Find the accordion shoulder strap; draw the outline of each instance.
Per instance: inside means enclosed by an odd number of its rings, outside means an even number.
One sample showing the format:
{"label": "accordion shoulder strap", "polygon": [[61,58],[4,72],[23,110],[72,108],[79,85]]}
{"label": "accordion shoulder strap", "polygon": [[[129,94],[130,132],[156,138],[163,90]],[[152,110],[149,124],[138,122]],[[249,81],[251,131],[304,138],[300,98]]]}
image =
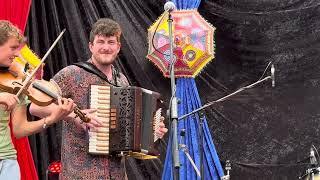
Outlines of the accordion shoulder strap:
{"label": "accordion shoulder strap", "polygon": [[78,63],[73,63],[73,65],[75,65],[93,74],[94,74],[102,79],[111,85],[119,87],[118,86],[118,85],[113,83],[109,81],[106,75],[102,72],[95,66],[91,63],[89,62],[76,62]]}

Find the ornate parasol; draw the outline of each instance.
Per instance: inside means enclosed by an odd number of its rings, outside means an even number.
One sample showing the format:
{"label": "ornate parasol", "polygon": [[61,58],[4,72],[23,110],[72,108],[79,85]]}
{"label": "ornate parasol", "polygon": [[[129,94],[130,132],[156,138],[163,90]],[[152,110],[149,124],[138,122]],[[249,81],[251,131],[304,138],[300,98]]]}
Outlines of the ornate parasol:
{"label": "ornate parasol", "polygon": [[[173,48],[175,63],[175,77],[194,77],[202,70],[204,66],[214,58],[214,34],[215,28],[208,23],[198,12],[197,10],[176,10],[171,13],[173,20],[173,34],[174,50]],[[168,20],[168,13],[163,13],[160,17],[148,30],[148,36],[149,46],[147,58],[153,62],[161,71],[165,77],[169,77],[169,67],[170,63],[169,54],[169,37],[167,18]]]}
{"label": "ornate parasol", "polygon": [[[181,116],[201,107],[201,102],[196,85],[194,77],[214,58],[214,34],[215,28],[210,25],[205,19],[203,19],[196,9],[199,5],[201,0],[173,0],[173,2],[179,10],[172,11],[173,26],[172,29],[174,46],[173,53],[175,61],[174,68],[174,73],[177,80],[175,95],[181,101],[178,105],[178,116]],[[213,140],[211,136],[205,116],[201,119],[196,115],[178,121],[177,131],[173,128],[171,128],[164,167],[163,169],[162,180],[169,180],[176,179],[178,173],[179,179],[187,179],[194,180],[198,179],[202,172],[203,179],[221,179],[224,175],[217,151],[216,151]],[[158,67],[165,77],[169,77],[171,64],[170,57],[170,44],[168,22],[168,14],[164,13],[159,18],[148,30],[148,36],[149,46],[147,58],[151,61]],[[178,168],[174,167],[176,161],[176,150],[172,150],[177,143],[179,146],[179,164],[182,165]],[[174,134],[182,131],[185,130],[185,136],[178,139],[176,144],[171,143],[176,139]],[[188,157],[186,152],[190,152]]]}

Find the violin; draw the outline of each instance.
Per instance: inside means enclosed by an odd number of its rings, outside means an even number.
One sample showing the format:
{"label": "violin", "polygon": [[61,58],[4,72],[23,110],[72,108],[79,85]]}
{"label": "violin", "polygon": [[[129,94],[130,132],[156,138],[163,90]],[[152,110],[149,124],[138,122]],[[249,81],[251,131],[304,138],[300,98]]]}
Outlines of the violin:
{"label": "violin", "polygon": [[[3,67],[0,70],[0,89],[5,92],[7,92],[11,94],[16,94],[20,91],[24,81],[26,78],[26,72],[23,72],[23,65],[18,63],[14,60],[11,65],[7,68]],[[29,84],[33,82],[31,81],[30,81],[27,86],[28,88],[24,89],[22,93],[28,96],[29,100],[30,100],[34,103],[40,106],[46,106],[52,103],[53,102],[52,98],[50,98],[42,93],[38,91],[32,90],[32,88]],[[35,97],[39,97],[40,98],[35,98]]]}
{"label": "violin", "polygon": [[[39,106],[47,106],[52,103],[54,103],[57,99],[62,97],[59,94],[59,89],[56,84],[52,82],[43,80],[37,80],[31,79],[33,80],[29,81],[27,87],[22,90],[22,94],[26,95],[30,101],[34,103]],[[22,65],[14,61],[9,68],[0,68],[0,89],[5,92],[13,94],[17,94],[22,88],[28,72],[24,72],[22,69],[26,70]],[[90,119],[80,110],[77,105],[74,109],[74,113],[84,122],[90,122]]]}
{"label": "violin", "polygon": [[[37,91],[36,90],[45,94],[55,100],[62,97],[61,96],[57,94],[60,94],[55,92],[50,89],[56,89],[54,90],[59,91],[59,88],[57,88],[57,85],[52,82],[47,81],[43,80],[36,80],[32,82],[32,90],[35,91]],[[82,112],[78,106],[77,105],[74,109],[74,113],[84,122],[86,123],[90,122],[90,118],[86,117],[86,114]],[[50,87],[52,88],[49,88]]]}

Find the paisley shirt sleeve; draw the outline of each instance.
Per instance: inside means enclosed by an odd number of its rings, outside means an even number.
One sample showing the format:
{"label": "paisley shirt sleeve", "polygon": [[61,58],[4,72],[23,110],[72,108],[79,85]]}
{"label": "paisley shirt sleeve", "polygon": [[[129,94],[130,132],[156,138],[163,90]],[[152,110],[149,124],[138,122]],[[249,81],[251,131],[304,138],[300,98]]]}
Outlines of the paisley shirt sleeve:
{"label": "paisley shirt sleeve", "polygon": [[55,75],[52,80],[56,83],[57,83],[60,88],[62,97],[65,97],[70,98],[70,93],[68,92],[74,88],[74,86],[72,86],[73,78],[76,74],[75,75],[74,69],[67,67],[65,68],[64,68]]}

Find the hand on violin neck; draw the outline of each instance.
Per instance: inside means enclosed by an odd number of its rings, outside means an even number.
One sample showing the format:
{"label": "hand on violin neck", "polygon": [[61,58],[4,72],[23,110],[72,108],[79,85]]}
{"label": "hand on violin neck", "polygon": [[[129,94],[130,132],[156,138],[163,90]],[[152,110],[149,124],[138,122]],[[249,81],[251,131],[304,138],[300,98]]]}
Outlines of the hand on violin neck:
{"label": "hand on violin neck", "polygon": [[16,106],[19,101],[18,97],[12,94],[4,92],[3,92],[1,93],[0,94],[0,107],[1,107],[8,111],[12,111]]}
{"label": "hand on violin neck", "polygon": [[67,119],[68,115],[73,112],[73,111],[76,106],[73,101],[72,99],[68,98],[58,98],[58,105],[54,107],[54,108],[48,118],[48,123],[49,125],[54,123],[60,120]]}

